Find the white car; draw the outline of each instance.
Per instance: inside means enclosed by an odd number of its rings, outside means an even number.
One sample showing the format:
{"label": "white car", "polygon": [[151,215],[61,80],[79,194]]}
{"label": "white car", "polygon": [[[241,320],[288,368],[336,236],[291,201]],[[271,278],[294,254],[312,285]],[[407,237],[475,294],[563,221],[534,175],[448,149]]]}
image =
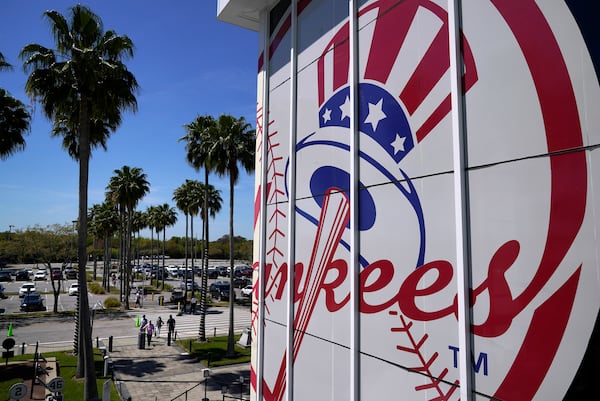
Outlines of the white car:
{"label": "white car", "polygon": [[78,283],[72,283],[69,288],[68,291],[68,295],[70,296],[74,296],[78,294]]}
{"label": "white car", "polygon": [[241,289],[241,291],[242,295],[246,297],[251,297],[253,289],[253,285],[248,285]]}
{"label": "white car", "polygon": [[36,272],[33,279],[35,280],[33,281],[43,280],[43,281],[47,280],[47,273],[45,270],[41,270]]}
{"label": "white car", "polygon": [[34,292],[37,292],[36,284],[34,283],[24,283],[19,289],[19,297],[23,298],[26,294]]}

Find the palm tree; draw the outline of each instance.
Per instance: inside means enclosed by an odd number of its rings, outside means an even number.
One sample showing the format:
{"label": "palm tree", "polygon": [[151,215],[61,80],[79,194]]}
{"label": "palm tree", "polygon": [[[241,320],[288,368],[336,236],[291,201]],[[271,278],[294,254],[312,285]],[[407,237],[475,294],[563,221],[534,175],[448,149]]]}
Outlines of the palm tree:
{"label": "palm tree", "polygon": [[177,221],[177,214],[174,208],[165,202],[164,204],[157,206],[158,224],[161,228],[163,233],[162,260],[162,291],[165,287],[165,252],[166,232],[166,228],[174,225]]}
{"label": "palm tree", "polygon": [[154,255],[153,246],[153,238],[154,232],[158,224],[158,219],[157,210],[156,206],[150,206],[146,209],[145,214],[146,218],[147,226],[150,230],[151,237],[150,246],[150,265],[153,266]]}
{"label": "palm tree", "polygon": [[135,235],[137,232],[137,239],[135,248],[136,264],[139,264],[139,258],[140,254],[139,245],[139,237],[140,239],[139,232],[147,227],[146,216],[144,212],[140,211],[134,211],[132,219],[132,230],[135,240]]}
{"label": "palm tree", "polygon": [[[21,50],[20,56],[24,63],[24,68],[30,72],[25,88],[29,96],[41,103],[44,114],[53,122],[53,131],[72,138],[69,146],[76,144],[77,152],[69,151],[70,155],[79,161],[78,253],[79,271],[84,273],[87,257],[86,253],[87,231],[87,197],[90,153],[92,148],[104,143],[110,132],[114,132],[121,122],[121,113],[125,110],[135,110],[137,106],[135,95],[138,86],[135,78],[126,67],[122,60],[133,56],[133,43],[128,37],[118,35],[112,30],[104,31],[101,19],[85,6],[77,5],[70,9],[70,21],[56,11],[47,11],[43,14],[49,22],[54,39],[56,49],[51,49],[35,43],[27,45]],[[97,390],[88,301],[84,296],[79,306],[80,331],[83,339],[77,367],[77,377],[85,376],[84,400],[97,399]],[[78,279],[80,291],[87,294],[86,274],[80,274]]]}
{"label": "palm tree", "polygon": [[[23,103],[17,99],[12,97],[8,92],[0,87],[0,159],[4,160],[16,152],[25,149],[25,140],[23,136],[29,131],[31,117]],[[12,66],[5,60],[4,56],[0,52],[0,71],[12,69]]]}
{"label": "palm tree", "polygon": [[146,175],[141,168],[135,167],[124,166],[120,169],[114,170],[115,175],[111,177],[107,188],[106,197],[115,205],[119,206],[124,227],[124,246],[125,280],[125,307],[129,310],[129,301],[130,285],[129,281],[131,273],[131,247],[132,219],[134,210],[139,202],[149,191],[149,185]]}
{"label": "palm tree", "polygon": [[184,126],[187,134],[178,140],[181,141],[186,141],[186,158],[191,166],[197,171],[204,167],[204,189],[202,210],[203,232],[202,236],[205,243],[202,268],[202,279],[200,303],[201,316],[199,330],[199,341],[206,341],[205,323],[207,288],[208,262],[208,246],[209,238],[208,234],[209,228],[205,212],[208,208],[209,173],[212,168],[211,161],[211,156],[217,132],[216,122],[212,116],[197,116],[193,122]]}
{"label": "palm tree", "polygon": [[[177,208],[181,210],[184,214],[186,219],[185,240],[185,271],[184,276],[186,281],[188,276],[188,243],[189,245],[188,227],[190,212],[193,203],[192,190],[193,185],[192,180],[185,179],[187,180],[185,182],[174,190],[173,201],[175,201]],[[185,285],[184,294],[185,299],[187,302],[187,285]],[[184,305],[184,311],[185,309],[185,303]]]}
{"label": "palm tree", "polygon": [[[151,223],[151,258],[151,267],[158,266],[159,258],[160,236],[160,232],[163,230],[161,218],[160,212],[161,213],[159,206],[153,206],[149,208],[148,213]],[[157,265],[154,264],[154,256],[152,244],[152,240],[153,236],[152,229],[156,232],[157,238],[157,250],[156,255]],[[158,286],[158,273],[156,279]]]}
{"label": "palm tree", "polygon": [[234,270],[234,188],[239,178],[240,171],[238,165],[242,167],[248,172],[252,172],[254,168],[255,144],[255,131],[250,129],[250,125],[241,117],[237,119],[230,115],[221,115],[217,122],[218,138],[214,141],[213,151],[210,155],[211,164],[219,176],[229,175],[230,192],[229,203],[229,230],[230,284],[229,308],[230,312],[228,338],[227,355],[231,356],[235,355],[233,324],[234,314],[233,302],[234,292],[233,288]]}
{"label": "palm tree", "polygon": [[91,230],[96,237],[103,239],[104,244],[103,261],[104,259],[103,274],[103,280],[102,284],[105,289],[109,290],[110,284],[109,275],[110,277],[111,244],[112,236],[119,228],[119,217],[113,205],[108,202],[97,205],[93,205],[92,209],[93,218],[90,222]]}
{"label": "palm tree", "polygon": [[[188,188],[188,212],[190,216],[190,225],[191,247],[191,255],[192,277],[193,279],[194,271],[194,262],[196,254],[196,244],[194,238],[194,216],[198,215],[200,211],[202,199],[203,189],[203,184],[195,180],[187,180]],[[192,287],[192,298],[194,295],[195,289],[193,284]]]}

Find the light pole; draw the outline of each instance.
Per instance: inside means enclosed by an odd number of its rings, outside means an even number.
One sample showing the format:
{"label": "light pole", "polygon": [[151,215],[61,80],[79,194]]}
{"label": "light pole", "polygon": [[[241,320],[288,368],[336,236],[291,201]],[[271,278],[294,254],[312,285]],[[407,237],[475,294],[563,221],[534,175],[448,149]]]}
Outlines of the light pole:
{"label": "light pole", "polygon": [[202,371],[204,379],[204,398],[200,401],[209,401],[209,399],[207,397],[207,381],[210,375],[210,369],[205,368]]}
{"label": "light pole", "polygon": [[240,384],[240,400],[243,400],[243,390],[244,380],[244,376],[240,376],[239,380]]}

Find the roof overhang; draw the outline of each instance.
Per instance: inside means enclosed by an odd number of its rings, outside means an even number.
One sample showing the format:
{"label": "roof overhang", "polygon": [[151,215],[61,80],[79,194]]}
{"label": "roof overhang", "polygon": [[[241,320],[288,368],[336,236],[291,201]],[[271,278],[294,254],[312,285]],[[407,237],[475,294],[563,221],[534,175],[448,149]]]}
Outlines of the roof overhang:
{"label": "roof overhang", "polygon": [[260,27],[260,12],[265,9],[270,9],[280,0],[217,0],[217,18],[222,21],[255,31],[259,31]]}

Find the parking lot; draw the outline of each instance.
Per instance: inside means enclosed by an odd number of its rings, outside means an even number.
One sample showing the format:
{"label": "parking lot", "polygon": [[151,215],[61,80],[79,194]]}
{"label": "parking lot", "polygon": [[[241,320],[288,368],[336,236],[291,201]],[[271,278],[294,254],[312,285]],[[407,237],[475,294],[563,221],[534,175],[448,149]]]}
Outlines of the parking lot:
{"label": "parking lot", "polygon": [[[20,305],[22,298],[18,295],[20,287],[25,283],[35,283],[35,292],[40,293],[47,311],[53,311],[55,300],[52,285],[50,278],[42,279],[41,274],[39,280],[34,280],[36,273],[42,270],[34,267],[19,266],[9,269],[12,273],[10,282],[0,282],[4,288],[5,298],[0,300],[0,314],[21,313]],[[61,287],[57,303],[57,311],[64,311],[75,310],[77,296],[69,296],[68,290],[72,283],[76,283],[77,279],[60,279]],[[104,300],[109,296],[118,296],[118,294],[94,294],[88,293],[88,300],[90,307],[95,309],[102,308]],[[250,283],[250,279],[244,280],[242,276],[234,280],[234,290],[236,299],[248,298],[248,295],[242,293],[241,289]],[[164,281],[175,289],[184,289],[185,285],[180,277],[167,276]],[[208,283],[210,295],[210,285],[219,282],[229,283],[229,277],[209,275]],[[30,272],[27,281],[22,276],[18,282],[13,274],[25,268]],[[150,277],[148,276],[134,282],[133,288],[149,284]],[[216,300],[227,301],[227,297],[220,293],[212,294]],[[152,295],[146,295],[142,302],[157,302]],[[195,288],[199,289],[200,277],[194,276]],[[130,302],[133,306],[135,299],[135,291],[130,296]],[[164,293],[165,302],[169,301],[171,293]],[[97,278],[101,281],[102,277],[99,273]],[[58,286],[59,280],[55,280],[55,285]],[[189,282],[188,292],[192,287]],[[89,272],[92,266],[87,266]],[[117,279],[117,289],[119,284]]]}

